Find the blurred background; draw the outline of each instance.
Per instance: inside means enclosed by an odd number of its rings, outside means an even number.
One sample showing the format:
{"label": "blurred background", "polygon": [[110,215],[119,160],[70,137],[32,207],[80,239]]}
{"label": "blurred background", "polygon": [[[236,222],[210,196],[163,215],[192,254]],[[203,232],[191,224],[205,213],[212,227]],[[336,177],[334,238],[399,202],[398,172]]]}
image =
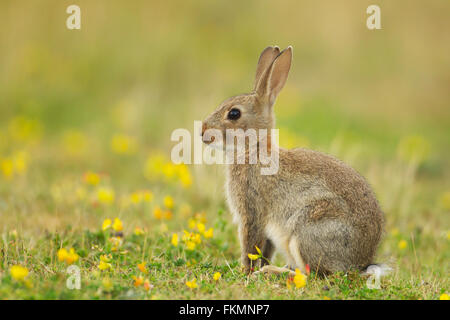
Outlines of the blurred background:
{"label": "blurred background", "polygon": [[[381,8],[381,30],[368,30],[366,9],[373,1],[358,0],[348,1],[249,0],[245,1],[105,1],[23,1],[3,0],[0,5],[0,224],[2,231],[14,230],[34,234],[70,226],[75,229],[97,227],[106,216],[117,216],[150,228],[163,218],[154,211],[174,199],[176,209],[166,222],[181,225],[182,215],[204,210],[209,217],[216,217],[218,210],[227,210],[223,194],[223,168],[219,166],[176,166],[170,163],[171,131],[182,127],[193,131],[193,121],[202,119],[228,96],[251,91],[258,54],[268,45],[294,46],[294,60],[289,79],[275,106],[281,145],[287,147],[307,147],[332,154],[351,164],[370,180],[387,215],[388,230],[420,233],[449,238],[450,184],[450,36],[449,1],[375,1]],[[68,30],[66,7],[75,3],[81,7],[81,30]]]}

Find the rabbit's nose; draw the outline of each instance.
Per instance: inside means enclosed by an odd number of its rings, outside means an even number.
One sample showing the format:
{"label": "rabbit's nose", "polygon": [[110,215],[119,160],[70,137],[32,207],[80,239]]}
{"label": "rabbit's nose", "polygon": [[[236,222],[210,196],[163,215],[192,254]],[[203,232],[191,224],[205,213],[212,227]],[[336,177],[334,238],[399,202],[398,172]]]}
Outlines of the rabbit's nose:
{"label": "rabbit's nose", "polygon": [[201,136],[203,137],[204,134],[207,128],[206,124],[204,121],[202,124],[202,129]]}

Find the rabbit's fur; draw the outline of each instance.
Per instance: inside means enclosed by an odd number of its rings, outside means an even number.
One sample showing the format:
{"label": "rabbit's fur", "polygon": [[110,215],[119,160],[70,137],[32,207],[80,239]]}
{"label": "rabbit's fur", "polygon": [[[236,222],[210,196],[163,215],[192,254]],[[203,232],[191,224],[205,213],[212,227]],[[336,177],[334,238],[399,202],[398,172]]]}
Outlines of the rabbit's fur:
{"label": "rabbit's fur", "polygon": [[[372,263],[381,237],[384,223],[384,216],[373,192],[365,179],[349,166],[334,157],[318,152],[306,149],[295,149],[287,150],[279,147],[279,171],[273,175],[261,175],[262,164],[235,164],[227,165],[226,187],[227,199],[231,211],[238,226],[241,245],[243,266],[248,273],[251,268],[251,262],[248,257],[248,253],[256,253],[256,246],[262,249],[263,256],[270,260],[276,248],[282,252],[291,268],[298,268],[304,272],[307,263],[311,270],[323,274],[354,269],[362,270]],[[203,131],[213,128],[222,131],[225,137],[225,129],[273,129],[275,124],[273,107],[276,97],[286,82],[292,59],[292,48],[290,47],[280,52],[278,47],[268,47],[262,53],[258,62],[254,89],[251,93],[232,97],[223,102],[203,123]],[[228,111],[233,108],[238,108],[241,112],[241,117],[235,121],[227,119]]]}

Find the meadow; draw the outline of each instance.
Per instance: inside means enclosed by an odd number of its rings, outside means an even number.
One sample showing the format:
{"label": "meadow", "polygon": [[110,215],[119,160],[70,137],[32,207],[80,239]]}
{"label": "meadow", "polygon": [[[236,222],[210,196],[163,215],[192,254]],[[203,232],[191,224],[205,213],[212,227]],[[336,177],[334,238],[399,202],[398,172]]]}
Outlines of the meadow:
{"label": "meadow", "polygon": [[[188,1],[77,1],[82,13],[82,30],[68,30],[65,25],[67,1],[20,2],[9,0],[0,3],[0,299],[448,299],[450,244],[450,53],[448,1],[378,1],[382,11],[382,30],[367,30],[365,23],[368,1],[256,1],[234,2]],[[232,222],[223,192],[224,166],[172,164],[170,133],[177,128],[193,129],[193,121],[203,119],[226,97],[250,90],[259,53],[266,45],[294,46],[294,61],[289,79],[275,106],[282,147],[305,147],[329,153],[350,164],[366,177],[375,191],[386,216],[386,229],[376,260],[390,265],[394,271],[381,279],[380,289],[369,289],[366,277],[358,273],[336,274],[323,278],[311,273],[290,278],[286,276],[247,275],[242,272],[236,226]],[[80,289],[72,288],[74,274],[67,273],[70,266],[80,275]],[[278,255],[272,262],[281,266],[284,262]]]}

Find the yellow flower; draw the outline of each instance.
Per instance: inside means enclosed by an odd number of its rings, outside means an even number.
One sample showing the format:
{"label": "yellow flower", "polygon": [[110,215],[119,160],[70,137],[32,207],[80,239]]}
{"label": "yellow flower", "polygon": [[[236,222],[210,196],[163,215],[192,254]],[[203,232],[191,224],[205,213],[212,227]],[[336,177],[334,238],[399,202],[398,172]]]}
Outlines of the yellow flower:
{"label": "yellow flower", "polygon": [[123,225],[122,221],[118,218],[115,218],[113,223],[112,225],[112,229],[113,227],[114,231],[119,232],[123,230]]}
{"label": "yellow flower", "polygon": [[201,238],[200,234],[196,234],[198,233],[194,234],[191,236],[192,242],[193,240],[196,244],[200,244],[201,242]]}
{"label": "yellow flower", "polygon": [[112,220],[108,218],[104,220],[102,226],[102,230],[104,231],[110,228],[112,223]]}
{"label": "yellow flower", "polygon": [[121,154],[130,154],[134,153],[137,147],[137,144],[135,139],[129,136],[124,135],[120,134],[116,134],[118,135],[114,135],[111,141],[111,148],[114,153]]}
{"label": "yellow flower", "polygon": [[323,300],[330,300],[332,299],[327,296],[325,296],[324,295]]}
{"label": "yellow flower", "polygon": [[109,255],[101,255],[100,257],[100,261],[107,262],[109,262],[110,261],[112,257],[110,253]]}
{"label": "yellow flower", "polygon": [[167,210],[163,212],[163,218],[167,220],[171,220],[173,216],[172,212],[169,210]]}
{"label": "yellow flower", "polygon": [[212,238],[213,236],[213,228],[208,229],[204,234],[203,234],[205,238]]}
{"label": "yellow flower", "polygon": [[153,194],[152,192],[148,190],[144,190],[142,193],[143,201],[147,202],[151,202],[153,199]]}
{"label": "yellow flower", "polygon": [[14,172],[14,165],[12,160],[10,159],[1,159],[0,162],[0,170],[2,171],[3,175],[6,179],[10,179],[13,176]]}
{"label": "yellow flower", "polygon": [[77,261],[79,258],[78,254],[75,252],[74,248],[71,248],[65,260],[68,265],[69,263],[69,265]]}
{"label": "yellow flower", "polygon": [[401,240],[400,242],[399,240],[398,247],[401,251],[402,250],[406,248],[408,244],[406,240]]}
{"label": "yellow flower", "polygon": [[130,198],[131,202],[135,204],[139,204],[142,200],[142,194],[139,192],[133,192],[130,196]]}
{"label": "yellow flower", "polygon": [[206,223],[206,216],[205,212],[199,212],[195,214],[195,218],[198,222],[205,223]]}
{"label": "yellow flower", "polygon": [[115,199],[115,191],[110,188],[99,188],[97,191],[97,198],[100,203],[109,204],[113,203]]}
{"label": "yellow flower", "polygon": [[302,274],[300,270],[298,269],[295,270],[296,275],[294,276],[294,280],[293,280],[296,286],[296,288],[301,288],[305,286],[306,284],[306,275]]}
{"label": "yellow flower", "polygon": [[98,268],[103,271],[106,270],[111,269],[112,265],[109,263],[101,260],[99,264]]}
{"label": "yellow flower", "polygon": [[145,234],[145,232],[142,228],[138,227],[135,227],[134,232],[135,235],[139,236]]}
{"label": "yellow flower", "polygon": [[144,284],[144,288],[147,292],[148,291],[153,288],[153,284],[152,286],[150,282],[148,279],[145,279]]}
{"label": "yellow flower", "polygon": [[24,281],[26,277],[27,277],[29,273],[28,269],[19,265],[15,265],[10,268],[10,273],[13,278],[14,279],[18,281]]}
{"label": "yellow flower", "polygon": [[142,277],[140,277],[132,276],[132,277],[134,281],[134,286],[137,287],[141,285],[144,281]]}
{"label": "yellow flower", "polygon": [[447,231],[447,240],[450,240],[450,231]]}
{"label": "yellow flower", "polygon": [[178,245],[178,233],[177,235],[176,233],[172,235],[171,244],[175,247],[179,246]]}
{"label": "yellow flower", "polygon": [[100,180],[100,178],[99,174],[89,171],[84,174],[84,179],[85,183],[89,184],[94,186],[99,184]]}
{"label": "yellow flower", "polygon": [[197,223],[197,228],[200,233],[203,233],[205,230],[205,225],[202,223]]}
{"label": "yellow flower", "polygon": [[98,268],[103,271],[106,270],[111,269],[112,267],[112,266],[109,262],[111,258],[111,255],[101,255],[100,258],[100,262]]}
{"label": "yellow flower", "polygon": [[188,225],[189,229],[195,229],[196,225],[196,221],[195,220],[191,218],[190,220],[189,218]]}
{"label": "yellow flower", "polygon": [[194,250],[196,246],[195,242],[189,240],[189,241],[186,242],[186,246],[187,250],[193,251]]}
{"label": "yellow flower", "polygon": [[449,295],[447,293],[443,293],[442,295],[441,293],[440,300],[449,300]]}
{"label": "yellow flower", "polygon": [[249,252],[248,257],[250,260],[256,260],[261,256],[254,254],[250,254]]}
{"label": "yellow flower", "polygon": [[153,211],[153,214],[156,219],[161,220],[163,216],[163,213],[160,207],[158,206],[156,206]]}
{"label": "yellow flower", "polygon": [[65,261],[67,256],[68,256],[68,253],[66,249],[64,248],[60,248],[62,249],[59,249],[57,253],[58,259],[61,262]]}
{"label": "yellow flower", "polygon": [[163,200],[164,206],[169,209],[172,209],[174,206],[174,201],[172,197],[170,196],[165,196]]}
{"label": "yellow flower", "polygon": [[143,273],[146,274],[148,272],[145,266],[145,262],[143,262],[137,265],[139,270]]}
{"label": "yellow flower", "polygon": [[260,249],[258,249],[260,248],[255,245],[256,250],[261,257],[262,253]]}
{"label": "yellow flower", "polygon": [[191,281],[187,281],[186,284],[189,288],[193,289],[197,288],[196,278],[192,279]]}
{"label": "yellow flower", "polygon": [[12,157],[13,164],[14,166],[14,170],[18,175],[22,175],[26,173],[27,169],[28,160],[28,156],[26,152],[23,151],[15,153]]}
{"label": "yellow flower", "polygon": [[79,258],[78,254],[75,252],[74,248],[72,248],[68,251],[64,248],[60,248],[57,253],[58,259],[60,262],[64,262],[63,261],[70,265],[77,261]]}
{"label": "yellow flower", "polygon": [[213,278],[216,282],[217,281],[221,278],[221,273],[220,272],[216,272],[215,274],[214,272]]}

